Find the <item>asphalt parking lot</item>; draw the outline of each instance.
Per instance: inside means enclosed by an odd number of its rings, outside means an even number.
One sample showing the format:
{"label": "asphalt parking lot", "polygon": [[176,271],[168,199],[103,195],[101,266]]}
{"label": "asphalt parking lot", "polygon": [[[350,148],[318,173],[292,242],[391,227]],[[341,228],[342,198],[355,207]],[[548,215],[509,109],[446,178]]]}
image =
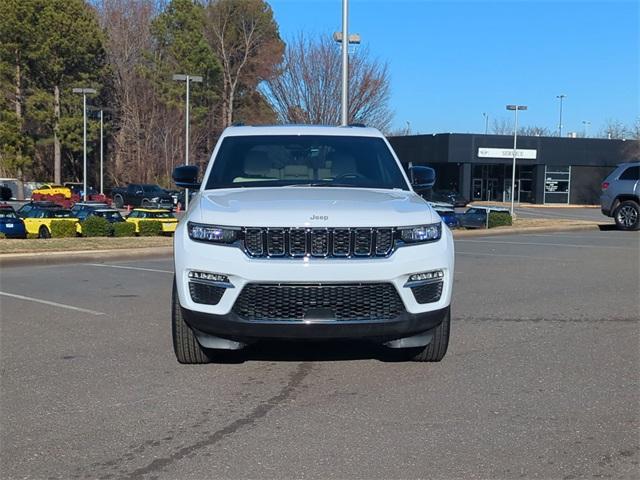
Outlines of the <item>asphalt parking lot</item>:
{"label": "asphalt parking lot", "polygon": [[639,478],[640,236],[635,232],[591,231],[530,235],[468,238],[456,240],[457,256],[451,346],[446,358],[439,365],[396,362],[381,349],[357,343],[302,344],[264,344],[250,348],[238,362],[183,367],[174,360],[171,344],[169,310],[172,268],[170,259],[130,262],[6,268],[0,273],[1,331],[1,478],[203,479],[208,478],[537,478]]}

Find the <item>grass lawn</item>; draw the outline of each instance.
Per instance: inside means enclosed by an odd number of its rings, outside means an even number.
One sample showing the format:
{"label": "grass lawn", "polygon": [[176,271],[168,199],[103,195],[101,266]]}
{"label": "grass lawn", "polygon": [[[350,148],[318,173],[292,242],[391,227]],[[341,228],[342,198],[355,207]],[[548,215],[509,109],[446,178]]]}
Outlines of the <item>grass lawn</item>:
{"label": "grass lawn", "polygon": [[0,254],[21,253],[30,253],[64,251],[81,251],[122,249],[156,247],[170,247],[172,244],[172,237],[159,236],[157,237],[95,237],[85,238],[81,237],[73,238],[28,239],[0,239]]}

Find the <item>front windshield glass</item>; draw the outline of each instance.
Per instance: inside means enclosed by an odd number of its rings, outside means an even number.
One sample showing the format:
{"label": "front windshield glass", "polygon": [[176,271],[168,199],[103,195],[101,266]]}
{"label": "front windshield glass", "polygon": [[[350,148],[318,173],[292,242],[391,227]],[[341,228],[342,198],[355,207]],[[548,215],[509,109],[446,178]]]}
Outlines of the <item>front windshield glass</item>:
{"label": "front windshield glass", "polygon": [[142,190],[146,193],[156,193],[161,194],[166,193],[157,185],[142,185]]}
{"label": "front windshield glass", "polygon": [[285,186],[342,187],[358,187],[409,190],[408,186],[395,159],[383,139],[374,137],[295,135],[273,135],[269,136],[248,136],[228,137],[224,139],[214,161],[211,172],[206,183],[206,189]]}
{"label": "front windshield glass", "polygon": [[174,218],[174,216],[169,212],[155,212],[150,215],[151,218],[165,219],[170,218]]}
{"label": "front windshield glass", "polygon": [[105,218],[108,220],[113,221],[118,221],[122,218],[121,214],[117,211],[113,210],[115,211],[99,211],[95,212],[95,215],[98,216]]}
{"label": "front windshield glass", "polygon": [[16,214],[12,211],[8,210],[2,211],[4,210],[0,210],[0,218],[16,218]]}

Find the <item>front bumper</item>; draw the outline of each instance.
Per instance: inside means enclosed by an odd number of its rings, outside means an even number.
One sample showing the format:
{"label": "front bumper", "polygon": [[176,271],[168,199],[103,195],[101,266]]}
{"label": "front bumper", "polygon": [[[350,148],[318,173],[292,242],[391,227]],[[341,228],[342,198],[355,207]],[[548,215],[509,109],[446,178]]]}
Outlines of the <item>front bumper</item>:
{"label": "front bumper", "polygon": [[[223,338],[242,339],[269,338],[401,338],[428,330],[439,325],[451,302],[454,268],[454,249],[452,235],[448,228],[443,228],[441,239],[437,242],[399,247],[389,257],[341,259],[329,258],[249,258],[239,247],[221,246],[192,241],[187,237],[186,222],[180,222],[174,236],[174,254],[177,294],[186,321],[197,331]],[[400,315],[390,319],[344,320],[249,320],[239,317],[232,308],[246,284],[329,284],[384,283],[393,285],[401,300],[404,308]],[[211,305],[194,302],[190,294],[188,274],[191,270],[225,275],[234,287],[226,289],[217,304]],[[444,273],[442,290],[439,300],[429,303],[418,303],[412,290],[405,286],[411,274],[424,272],[441,269]]]}

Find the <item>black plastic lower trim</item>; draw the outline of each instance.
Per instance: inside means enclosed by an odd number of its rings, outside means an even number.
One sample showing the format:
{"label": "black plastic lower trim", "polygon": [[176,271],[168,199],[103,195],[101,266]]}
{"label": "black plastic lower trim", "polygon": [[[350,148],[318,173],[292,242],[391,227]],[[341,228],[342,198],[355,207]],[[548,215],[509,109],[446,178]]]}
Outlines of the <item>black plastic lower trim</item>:
{"label": "black plastic lower trim", "polygon": [[442,309],[418,314],[412,314],[404,312],[391,320],[371,321],[314,321],[310,322],[298,321],[294,322],[290,321],[283,322],[271,321],[246,321],[233,312],[225,315],[217,315],[193,311],[182,308],[183,319],[193,328],[210,335],[248,343],[261,339],[369,339],[378,341],[387,341],[414,335],[435,328],[443,321],[450,307],[446,307]]}

